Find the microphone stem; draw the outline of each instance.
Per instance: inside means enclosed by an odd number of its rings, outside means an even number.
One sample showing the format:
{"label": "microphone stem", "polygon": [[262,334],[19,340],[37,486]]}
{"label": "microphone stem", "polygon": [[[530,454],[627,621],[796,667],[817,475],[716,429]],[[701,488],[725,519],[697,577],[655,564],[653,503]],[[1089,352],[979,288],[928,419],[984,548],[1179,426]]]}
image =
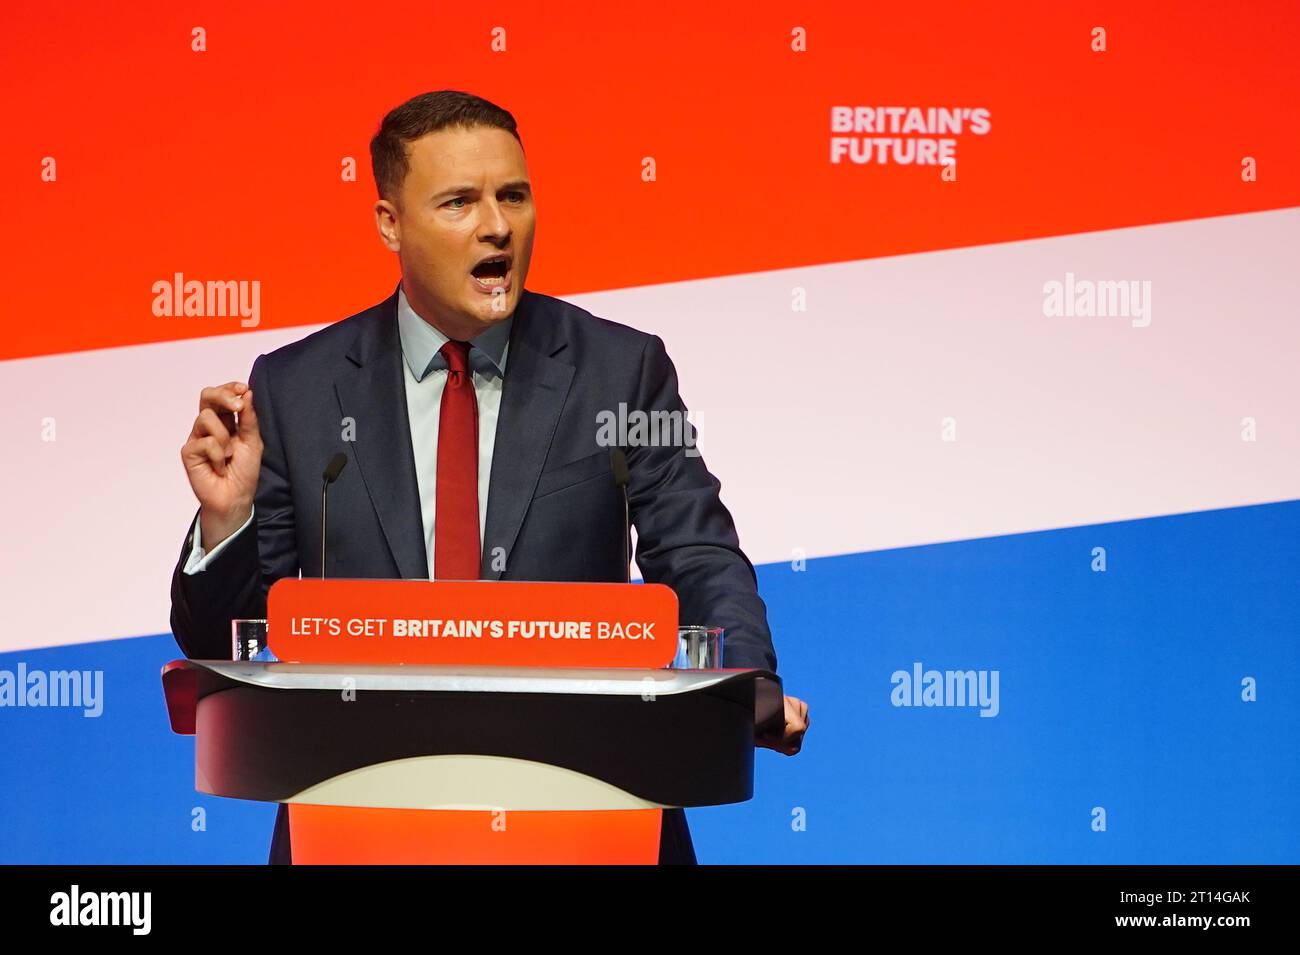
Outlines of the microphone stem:
{"label": "microphone stem", "polygon": [[328,481],[323,481],[322,486],[322,518],[321,541],[321,578],[323,581],[326,577],[326,564],[327,514],[327,506],[329,483]]}

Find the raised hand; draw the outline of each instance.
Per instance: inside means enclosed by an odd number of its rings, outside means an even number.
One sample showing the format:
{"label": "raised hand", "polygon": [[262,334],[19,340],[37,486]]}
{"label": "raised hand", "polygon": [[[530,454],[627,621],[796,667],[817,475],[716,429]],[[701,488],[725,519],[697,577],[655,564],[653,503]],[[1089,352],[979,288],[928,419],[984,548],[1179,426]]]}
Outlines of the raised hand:
{"label": "raised hand", "polygon": [[199,411],[188,439],[181,449],[181,458],[191,486],[200,504],[200,522],[202,546],[209,551],[240,528],[251,513],[258,483],[263,446],[258,427],[252,392],[246,383],[235,381],[201,390]]}

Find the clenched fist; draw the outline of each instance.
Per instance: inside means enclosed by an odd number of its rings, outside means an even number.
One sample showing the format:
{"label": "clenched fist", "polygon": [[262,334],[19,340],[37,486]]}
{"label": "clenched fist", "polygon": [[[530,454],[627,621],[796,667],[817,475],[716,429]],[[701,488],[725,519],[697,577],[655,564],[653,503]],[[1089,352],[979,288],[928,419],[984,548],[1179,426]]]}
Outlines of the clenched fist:
{"label": "clenched fist", "polygon": [[807,703],[798,698],[786,695],[784,699],[784,729],[780,732],[756,738],[755,745],[775,750],[786,755],[795,755],[800,751],[805,733],[810,726],[809,708]]}
{"label": "clenched fist", "polygon": [[240,528],[251,513],[258,483],[263,446],[253,402],[253,393],[244,382],[229,382],[223,385],[202,389],[198,413],[189,437],[181,449],[181,458],[191,486],[200,504],[200,528],[203,549],[209,551]]}

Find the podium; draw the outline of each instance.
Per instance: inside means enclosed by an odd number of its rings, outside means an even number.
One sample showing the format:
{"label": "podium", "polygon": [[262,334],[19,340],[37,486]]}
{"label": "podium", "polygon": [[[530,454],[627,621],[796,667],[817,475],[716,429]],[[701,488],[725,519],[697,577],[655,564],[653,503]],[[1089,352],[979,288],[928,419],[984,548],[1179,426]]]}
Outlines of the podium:
{"label": "podium", "polygon": [[655,863],[663,808],[739,803],[753,797],[754,736],[783,726],[784,710],[781,680],[769,671],[752,669],[683,670],[634,666],[556,667],[449,663],[274,662],[176,661],[163,668],[163,683],[172,730],[195,736],[195,789],[213,795],[287,804],[294,863]]}

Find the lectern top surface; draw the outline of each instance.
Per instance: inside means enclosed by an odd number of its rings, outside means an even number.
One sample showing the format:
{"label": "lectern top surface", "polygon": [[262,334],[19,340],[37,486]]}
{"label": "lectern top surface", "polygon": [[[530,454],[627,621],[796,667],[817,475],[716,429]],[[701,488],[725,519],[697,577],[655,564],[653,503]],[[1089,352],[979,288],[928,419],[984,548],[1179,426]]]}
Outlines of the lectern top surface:
{"label": "lectern top surface", "polygon": [[432,692],[510,692],[582,695],[640,695],[650,691],[659,696],[697,691],[731,682],[780,679],[767,671],[750,669],[684,670],[670,669],[558,668],[434,665],[317,664],[271,662],[189,661],[191,666],[200,667],[231,681],[276,689],[425,691]]}

